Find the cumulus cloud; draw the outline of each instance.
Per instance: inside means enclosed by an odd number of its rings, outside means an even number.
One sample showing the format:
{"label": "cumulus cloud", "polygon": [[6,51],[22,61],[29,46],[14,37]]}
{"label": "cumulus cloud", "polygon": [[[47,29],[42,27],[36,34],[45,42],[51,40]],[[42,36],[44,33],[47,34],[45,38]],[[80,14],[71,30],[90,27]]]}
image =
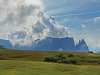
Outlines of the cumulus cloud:
{"label": "cumulus cloud", "polygon": [[26,46],[24,45],[30,46],[35,40],[40,39],[42,40],[43,39],[46,37],[50,37],[59,38],[67,37],[69,33],[69,31],[67,27],[62,27],[64,26],[59,25],[55,22],[54,18],[47,16],[43,11],[44,7],[41,1],[39,0],[33,0],[35,1],[31,0],[0,0],[0,28],[1,29],[3,28],[4,30],[2,31],[6,31],[5,30],[7,31],[3,33],[7,33],[5,34],[8,35],[8,38],[12,44],[14,46],[18,44],[22,46]]}

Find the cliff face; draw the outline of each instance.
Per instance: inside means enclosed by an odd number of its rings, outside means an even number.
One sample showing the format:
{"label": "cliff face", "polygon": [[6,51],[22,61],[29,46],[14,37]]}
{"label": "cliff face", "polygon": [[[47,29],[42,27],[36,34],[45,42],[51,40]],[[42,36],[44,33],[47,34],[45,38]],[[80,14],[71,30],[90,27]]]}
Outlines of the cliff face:
{"label": "cliff face", "polygon": [[88,52],[89,51],[88,47],[85,42],[84,39],[80,40],[79,39],[79,43],[75,45],[74,43],[74,39],[72,38],[67,37],[65,38],[47,38],[38,42],[35,46],[34,49],[37,50],[44,50],[57,51],[68,51],[81,52]]}
{"label": "cliff face", "polygon": [[88,52],[89,51],[88,46],[87,46],[85,41],[83,40],[85,39],[79,40],[79,43],[75,45],[74,43],[74,39],[69,37],[63,38],[52,38],[48,37],[42,40],[39,40],[39,39],[34,42],[31,46],[21,46],[17,45],[14,47],[12,46],[8,40],[0,40],[0,44],[5,46],[7,48],[17,49],[26,50],[38,50],[41,51],[39,50],[46,51],[66,51],[81,52]]}
{"label": "cliff face", "polygon": [[48,38],[50,37],[47,38],[42,40],[37,43],[35,47],[35,50],[57,50],[55,51],[60,50],[67,50],[65,51],[70,50],[71,50],[75,47],[73,38],[67,38],[69,37],[65,38]]}
{"label": "cliff face", "polygon": [[81,41],[80,39],[78,44],[76,44],[76,49],[78,52],[82,52],[80,51],[84,52],[88,52],[89,50],[87,45],[85,41],[84,40],[83,38]]}

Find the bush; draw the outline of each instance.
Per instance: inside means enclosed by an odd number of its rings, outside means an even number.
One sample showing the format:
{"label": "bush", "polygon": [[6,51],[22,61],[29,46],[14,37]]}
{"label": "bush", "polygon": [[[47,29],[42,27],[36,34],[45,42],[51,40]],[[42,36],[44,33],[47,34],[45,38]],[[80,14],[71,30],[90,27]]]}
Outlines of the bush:
{"label": "bush", "polygon": [[55,57],[60,60],[61,59],[66,59],[65,55],[64,57],[63,54],[59,53],[61,54],[56,54]]}
{"label": "bush", "polygon": [[57,60],[56,63],[61,63],[61,60]]}
{"label": "bush", "polygon": [[63,63],[70,64],[70,61],[68,59],[64,59],[63,62]]}
{"label": "bush", "polygon": [[50,62],[50,57],[44,57],[44,61]]}
{"label": "bush", "polygon": [[60,53],[60,54],[55,55],[55,56],[57,60],[61,60],[62,64],[63,63],[63,59],[66,59],[65,55],[64,57],[63,54]]}
{"label": "bush", "polygon": [[0,60],[8,60],[8,59],[1,56],[0,55]]}
{"label": "bush", "polygon": [[74,57],[74,55],[72,54],[70,54],[66,57]]}
{"label": "bush", "polygon": [[[60,54],[55,55],[55,57],[51,56],[52,57],[44,57],[44,61],[50,62],[59,62],[60,60],[60,63],[63,63],[63,59],[66,59],[65,55],[64,57],[63,54],[60,53]],[[59,61],[57,61],[57,60],[58,60]]]}
{"label": "bush", "polygon": [[74,58],[69,60],[72,64],[76,64],[77,62],[78,61]]}
{"label": "bush", "polygon": [[100,64],[100,62],[97,63]]}
{"label": "bush", "polygon": [[80,58],[84,58],[86,57],[82,57]]}
{"label": "bush", "polygon": [[[54,56],[48,57],[44,57],[44,61],[49,62],[64,63],[69,64],[71,63],[74,64],[78,63],[76,62],[78,61],[74,58],[70,58],[66,59],[65,55],[64,57],[63,54],[58,54],[56,55],[53,57]],[[68,57],[74,57],[73,54],[69,54]]]}
{"label": "bush", "polygon": [[50,58],[51,62],[56,62],[58,60],[56,58],[51,56]]}
{"label": "bush", "polygon": [[51,56],[52,57],[44,57],[44,61],[51,62],[56,62],[58,60],[56,58]]}

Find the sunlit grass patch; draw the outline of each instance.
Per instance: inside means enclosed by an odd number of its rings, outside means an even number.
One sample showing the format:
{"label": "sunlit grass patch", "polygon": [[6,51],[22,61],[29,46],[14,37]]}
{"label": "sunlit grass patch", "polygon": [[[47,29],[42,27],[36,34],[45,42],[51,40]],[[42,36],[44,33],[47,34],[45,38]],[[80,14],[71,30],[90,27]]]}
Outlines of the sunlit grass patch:
{"label": "sunlit grass patch", "polygon": [[7,60],[0,60],[0,75],[99,75],[100,73],[100,67],[98,66],[84,66],[72,65],[66,64],[52,63],[44,62],[30,61],[21,61]]}

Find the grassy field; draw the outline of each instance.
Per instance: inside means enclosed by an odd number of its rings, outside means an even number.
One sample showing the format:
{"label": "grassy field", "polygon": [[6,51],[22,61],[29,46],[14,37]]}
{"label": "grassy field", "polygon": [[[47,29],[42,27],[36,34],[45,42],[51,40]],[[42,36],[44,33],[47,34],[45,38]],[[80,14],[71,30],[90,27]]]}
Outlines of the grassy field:
{"label": "grassy field", "polygon": [[31,61],[23,61],[9,60],[1,60],[0,63],[0,75],[100,75],[100,66],[84,66],[72,65],[64,64],[52,63],[48,62],[50,63],[45,62]]}
{"label": "grassy field", "polygon": [[77,64],[80,65],[100,65],[100,53],[95,53],[91,54],[93,53],[88,53],[74,52],[61,52],[57,51],[59,52],[55,51],[25,51],[21,50],[7,49],[0,49],[0,54],[3,58],[4,57],[8,59],[15,60],[19,60],[34,61],[39,61],[43,62],[45,56],[55,56],[55,54],[57,54],[61,53],[65,56],[67,57],[68,54],[73,54],[76,59],[78,62]]}
{"label": "grassy field", "polygon": [[[21,50],[7,49],[0,49],[0,57],[4,57],[2,58],[7,59],[9,60],[0,60],[0,75],[100,75],[100,54],[98,53],[92,53],[94,54],[89,53],[73,52],[64,52],[48,51],[25,51]],[[58,54],[61,53],[65,56],[67,57],[68,54],[73,54],[76,59],[79,62],[75,65],[73,64],[57,63],[47,62],[43,62],[45,56],[55,56],[55,54]]]}

